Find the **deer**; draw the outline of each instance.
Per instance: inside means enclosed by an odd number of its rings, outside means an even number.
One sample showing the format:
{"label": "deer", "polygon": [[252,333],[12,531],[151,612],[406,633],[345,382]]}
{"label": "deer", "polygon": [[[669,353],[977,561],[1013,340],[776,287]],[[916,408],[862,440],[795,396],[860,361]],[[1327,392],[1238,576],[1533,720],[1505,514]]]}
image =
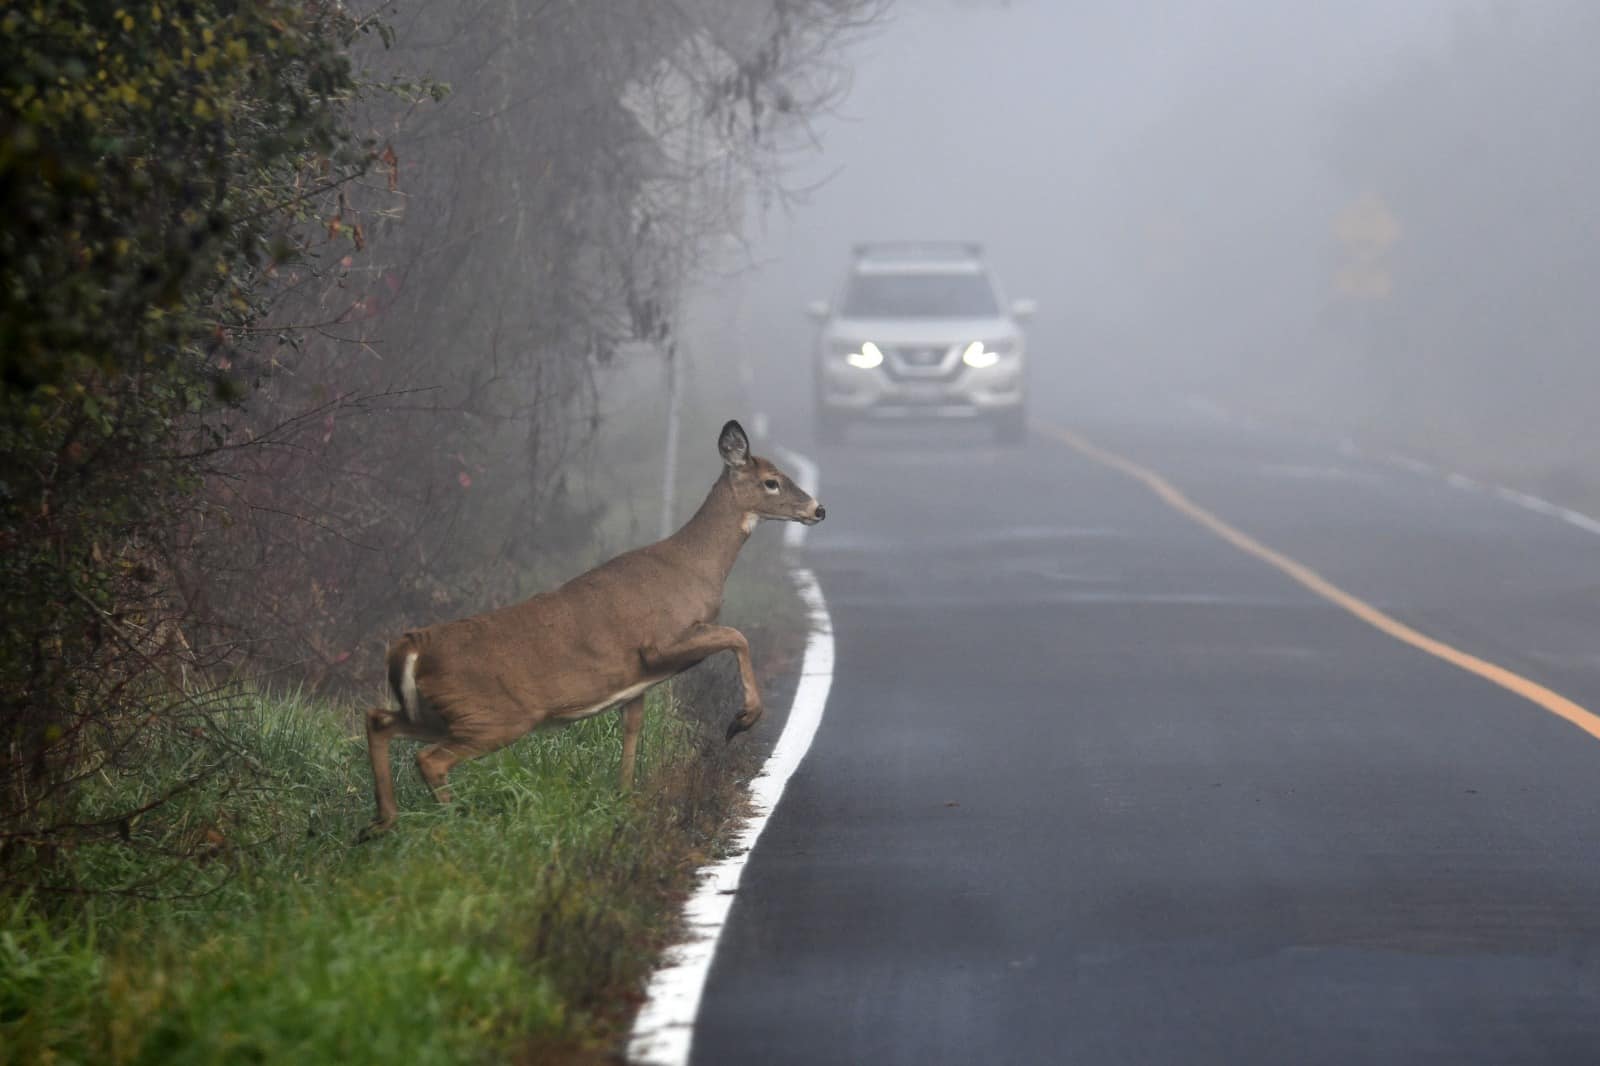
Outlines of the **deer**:
{"label": "deer", "polygon": [[717,624],[726,581],[742,547],[764,519],[815,525],[825,519],[826,509],[769,460],[751,454],[748,436],[736,420],[724,424],[716,441],[724,467],[700,507],[680,529],[664,539],[613,558],[551,590],[497,610],[405,632],[386,650],[388,684],[399,710],[379,706],[366,712],[366,731],[376,799],[376,816],[359,839],[387,831],[398,818],[388,749],[395,736],[425,741],[415,758],[422,777],[440,803],[451,803],[448,775],[457,764],[504,747],[540,727],[566,725],[620,707],[623,732],[619,789],[631,791],[646,690],[721,652],[736,654],[742,689],[742,707],[727,726],[726,741],[756,725],[764,710],[746,638],[737,629]]}

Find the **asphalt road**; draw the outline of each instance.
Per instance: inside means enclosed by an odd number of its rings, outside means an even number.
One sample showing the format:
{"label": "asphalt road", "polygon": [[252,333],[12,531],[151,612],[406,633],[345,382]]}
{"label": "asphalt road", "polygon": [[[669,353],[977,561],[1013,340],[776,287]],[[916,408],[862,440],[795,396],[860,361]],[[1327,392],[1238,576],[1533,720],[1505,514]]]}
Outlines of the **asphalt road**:
{"label": "asphalt road", "polygon": [[[816,450],[829,521],[812,531],[808,553],[834,615],[837,661],[831,700],[815,742],[751,857],[705,992],[692,1052],[695,1063],[1110,1063],[1600,1063],[1600,740],[1522,698],[1384,634],[1170,508],[1144,485],[1039,433],[1022,450],[993,447],[980,434],[862,433],[847,447]],[[1333,442],[1244,427],[1174,402],[1149,412],[1079,419],[1072,428],[1155,471],[1221,518],[1404,623],[1600,711],[1600,535],[1476,489],[1336,449]]]}

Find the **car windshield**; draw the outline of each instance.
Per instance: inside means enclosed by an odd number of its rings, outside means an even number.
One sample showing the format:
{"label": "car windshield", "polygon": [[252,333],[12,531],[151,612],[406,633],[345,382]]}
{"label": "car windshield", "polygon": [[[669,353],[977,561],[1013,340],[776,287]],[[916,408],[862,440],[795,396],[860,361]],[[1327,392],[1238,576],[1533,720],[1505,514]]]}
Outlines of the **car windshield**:
{"label": "car windshield", "polygon": [[993,289],[985,275],[977,273],[940,273],[882,274],[860,273],[852,278],[841,306],[841,316],[846,318],[957,317],[989,317],[999,314]]}

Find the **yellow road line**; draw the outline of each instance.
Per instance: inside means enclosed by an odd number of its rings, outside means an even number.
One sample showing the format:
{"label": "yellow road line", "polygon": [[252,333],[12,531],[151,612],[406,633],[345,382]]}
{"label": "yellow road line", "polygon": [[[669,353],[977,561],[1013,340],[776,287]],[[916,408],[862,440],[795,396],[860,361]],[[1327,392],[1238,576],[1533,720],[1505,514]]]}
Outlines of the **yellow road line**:
{"label": "yellow road line", "polygon": [[1328,581],[1310,568],[1266,546],[1190,500],[1161,475],[1129,459],[1099,447],[1073,431],[1043,423],[1036,423],[1034,429],[1063,443],[1087,457],[1138,480],[1171,507],[1239,549],[1271,565],[1307,589],[1391,637],[1494,684],[1541,707],[1600,739],[1600,716],[1548,688],[1503,667],[1467,653],[1416,630]]}

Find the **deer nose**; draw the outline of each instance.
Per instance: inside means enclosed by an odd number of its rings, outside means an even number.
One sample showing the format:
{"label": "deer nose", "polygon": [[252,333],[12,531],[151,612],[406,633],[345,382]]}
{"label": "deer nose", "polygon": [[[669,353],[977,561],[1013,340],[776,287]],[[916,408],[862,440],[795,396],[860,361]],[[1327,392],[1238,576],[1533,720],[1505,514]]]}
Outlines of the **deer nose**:
{"label": "deer nose", "polygon": [[820,521],[826,518],[826,508],[819,504],[816,508],[814,514],[815,518]]}

